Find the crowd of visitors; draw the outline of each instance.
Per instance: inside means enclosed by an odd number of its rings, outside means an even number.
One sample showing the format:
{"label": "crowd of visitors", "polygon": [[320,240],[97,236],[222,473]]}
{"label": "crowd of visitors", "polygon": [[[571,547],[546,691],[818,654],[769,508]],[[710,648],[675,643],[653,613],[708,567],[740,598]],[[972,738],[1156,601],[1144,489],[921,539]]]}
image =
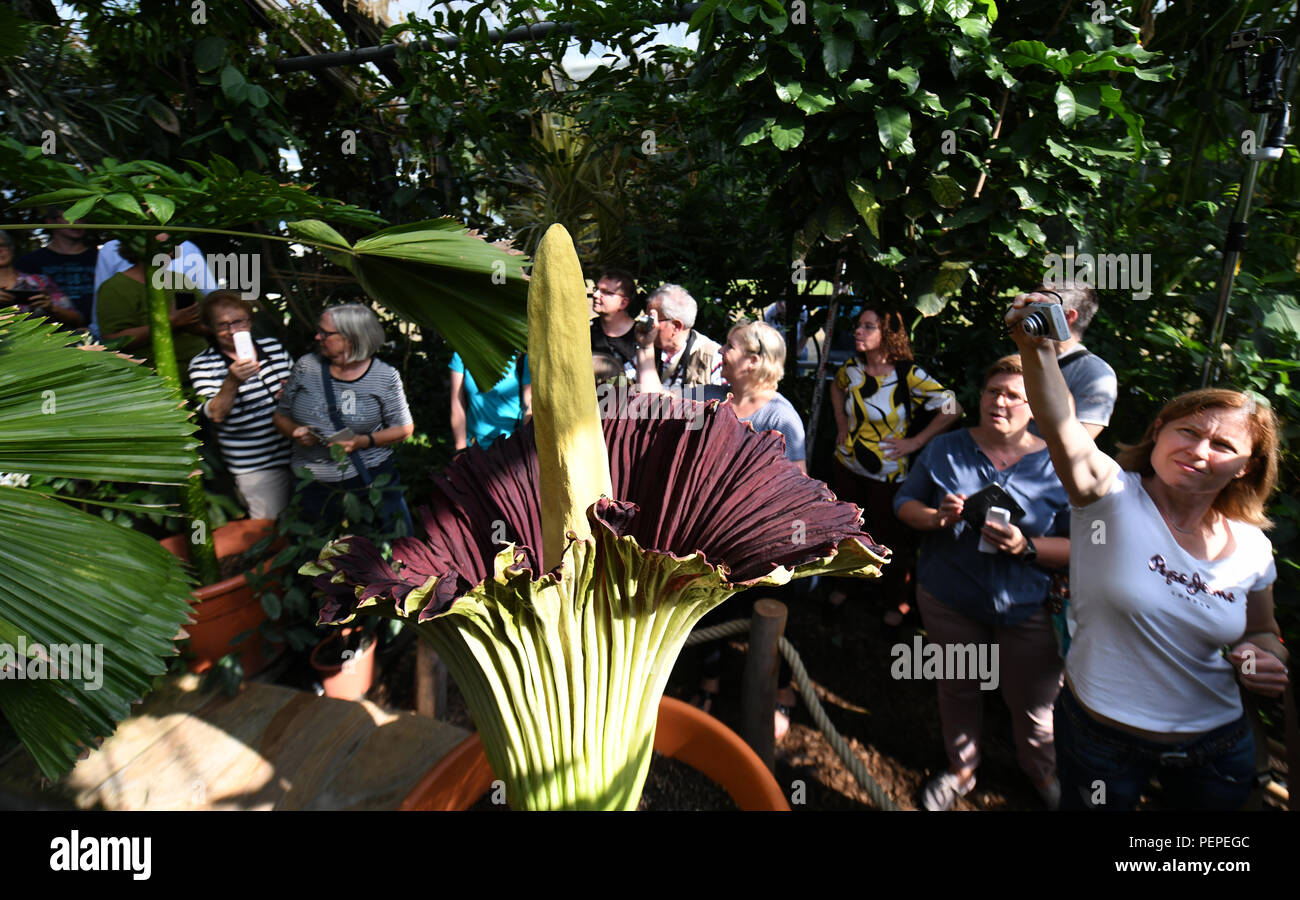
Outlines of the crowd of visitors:
{"label": "crowd of visitors", "polygon": [[[1019,353],[995,360],[984,375],[975,425],[950,431],[963,412],[941,379],[914,358],[901,313],[869,301],[856,316],[852,357],[835,371],[829,390],[836,431],[833,454],[819,463],[837,496],[862,507],[866,529],[893,552],[882,577],[871,582],[836,580],[822,586],[829,618],[849,600],[875,599],[892,628],[917,608],[928,640],[952,660],[967,648],[989,649],[996,672],[973,666],[938,678],[939,722],[949,766],[925,784],[920,800],[927,810],[949,809],[974,787],[980,756],[983,694],[996,686],[1007,700],[1018,762],[1048,808],[1132,809],[1155,772],[1172,806],[1226,809],[1240,806],[1254,782],[1254,740],[1237,686],[1272,697],[1286,688],[1288,655],[1273,613],[1274,564],[1264,508],[1277,480],[1278,425],[1270,409],[1235,391],[1209,388],[1176,397],[1157,415],[1141,441],[1110,458],[1095,444],[1118,402],[1116,372],[1081,343],[1098,305],[1087,286],[1057,283],[1017,296],[1006,320]],[[250,517],[277,518],[291,502],[297,471],[300,513],[308,519],[340,524],[349,493],[365,504],[376,495],[383,527],[391,533],[415,533],[391,449],[416,430],[399,372],[376,357],[385,335],[371,307],[357,303],[328,307],[318,319],[317,350],[294,361],[276,339],[252,336],[258,304],[213,283],[197,247],[183,245],[171,266],[200,277],[166,293],[177,359]],[[733,323],[721,345],[697,329],[698,303],[681,285],[663,284],[642,301],[631,273],[606,268],[593,280],[591,340],[594,379],[721,403],[743,423],[782,435],[787,460],[808,472],[802,411],[779,391],[788,351],[781,331],[763,320]],[[113,242],[100,249],[79,229],[52,229],[46,246],[15,260],[14,240],[0,230],[0,305],[47,316],[66,329],[91,327],[152,365],[145,262],[136,250]],[[489,445],[528,422],[532,404],[528,359],[518,356],[491,390],[481,390],[457,354],[450,363],[450,426],[455,449]],[[1045,303],[1063,307],[1068,340],[1031,336],[1021,324]],[[696,703],[709,710],[719,690],[719,653],[706,654]],[[783,671],[776,730],[786,729],[795,695]],[[774,304],[764,317],[780,323],[785,312]],[[46,221],[67,224],[51,209]]]}

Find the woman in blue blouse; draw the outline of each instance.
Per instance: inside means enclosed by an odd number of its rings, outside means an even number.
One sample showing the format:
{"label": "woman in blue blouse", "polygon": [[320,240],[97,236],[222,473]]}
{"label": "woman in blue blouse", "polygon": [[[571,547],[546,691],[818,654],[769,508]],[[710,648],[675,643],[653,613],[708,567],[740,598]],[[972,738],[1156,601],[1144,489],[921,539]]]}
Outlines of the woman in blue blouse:
{"label": "woman in blue blouse", "polygon": [[[1053,739],[1053,705],[1061,685],[1062,665],[1045,602],[1050,580],[1049,571],[1069,564],[1068,498],[1054,470],[1044,441],[1027,430],[1031,419],[1019,355],[999,359],[985,375],[978,426],[941,435],[928,444],[894,500],[895,511],[905,524],[924,533],[917,570],[919,608],[930,640],[944,650],[938,685],[942,727],[950,768],[926,784],[921,801],[927,810],[947,809],[974,787],[979,751],[982,691],[1000,687],[1012,715],[1018,761],[1050,808],[1059,802]],[[1004,526],[990,520],[978,531],[961,519],[967,498],[991,484],[999,485],[1026,513],[1018,522]],[[996,549],[991,553],[978,550],[981,535]],[[912,677],[905,665],[899,677]]]}

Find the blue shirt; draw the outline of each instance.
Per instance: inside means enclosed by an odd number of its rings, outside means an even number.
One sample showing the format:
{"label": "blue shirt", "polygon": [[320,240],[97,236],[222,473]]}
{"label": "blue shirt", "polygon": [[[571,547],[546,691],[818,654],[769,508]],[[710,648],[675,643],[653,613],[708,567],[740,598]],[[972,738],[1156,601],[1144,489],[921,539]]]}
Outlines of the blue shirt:
{"label": "blue shirt", "polygon": [[[936,509],[946,493],[971,495],[990,484],[999,484],[1025,511],[1025,517],[1015,524],[1029,537],[1069,535],[1069,503],[1046,449],[1026,455],[1011,467],[999,472],[976,444],[967,428],[937,436],[928,443],[894,499],[895,512],[910,499]],[[1005,553],[981,553],[977,548],[981,533],[962,521],[952,527],[924,532],[917,567],[918,582],[945,605],[973,619],[992,625],[1014,625],[1024,622],[1043,606],[1050,579],[1049,573],[1033,563],[1022,562]]]}
{"label": "blue shirt", "polygon": [[[521,399],[522,389],[517,361],[513,360],[505,374],[490,391],[484,392],[480,390],[458,354],[454,354],[450,366],[450,371],[463,373],[466,398],[467,439],[483,447],[490,445],[497,437],[511,434],[519,424],[523,414]],[[530,384],[530,375],[526,356],[522,366],[522,385]]]}

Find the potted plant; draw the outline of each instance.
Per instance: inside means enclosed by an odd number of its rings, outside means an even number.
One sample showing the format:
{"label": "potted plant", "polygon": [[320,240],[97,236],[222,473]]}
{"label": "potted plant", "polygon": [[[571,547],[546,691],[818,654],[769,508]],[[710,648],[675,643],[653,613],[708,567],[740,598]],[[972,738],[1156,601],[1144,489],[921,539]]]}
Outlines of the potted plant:
{"label": "potted plant", "polygon": [[860,512],[784,459],[780,438],[742,425],[728,406],[702,405],[663,395],[636,397],[618,418],[599,419],[588,347],[588,306],[582,274],[571,240],[562,227],[553,225],[540,244],[529,289],[529,344],[534,396],[534,424],[484,450],[475,448],[458,457],[435,487],[431,505],[418,511],[426,537],[396,540],[390,562],[369,540],[353,536],[340,538],[304,569],[324,596],[322,621],[342,624],[365,612],[411,621],[446,662],[471,707],[490,768],[505,782],[507,802],[520,809],[632,809],[637,805],[651,757],[660,699],[670,670],[692,627],[705,613],[739,590],[819,574],[877,576],[886,554],[860,527]]}
{"label": "potted plant", "polygon": [[360,627],[342,629],[333,633],[313,649],[310,658],[311,665],[317,673],[325,695],[332,698],[356,701],[362,699],[374,683],[376,650],[378,643],[375,633]]}

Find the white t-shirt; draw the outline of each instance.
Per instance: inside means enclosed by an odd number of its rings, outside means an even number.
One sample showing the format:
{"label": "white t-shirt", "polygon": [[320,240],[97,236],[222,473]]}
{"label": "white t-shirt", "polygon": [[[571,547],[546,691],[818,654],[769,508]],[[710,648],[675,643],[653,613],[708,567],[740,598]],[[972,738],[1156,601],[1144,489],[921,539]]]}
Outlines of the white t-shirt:
{"label": "white t-shirt", "polygon": [[1119,471],[1107,496],[1086,507],[1072,509],[1070,578],[1073,639],[1065,665],[1077,698],[1095,713],[1137,728],[1169,734],[1202,732],[1233,722],[1243,714],[1233,667],[1220,653],[1223,646],[1239,639],[1245,631],[1247,594],[1267,587],[1277,578],[1271,543],[1258,527],[1235,521],[1227,522],[1237,545],[1231,555],[1212,562],[1195,559],[1177,543],[1136,473]]}

